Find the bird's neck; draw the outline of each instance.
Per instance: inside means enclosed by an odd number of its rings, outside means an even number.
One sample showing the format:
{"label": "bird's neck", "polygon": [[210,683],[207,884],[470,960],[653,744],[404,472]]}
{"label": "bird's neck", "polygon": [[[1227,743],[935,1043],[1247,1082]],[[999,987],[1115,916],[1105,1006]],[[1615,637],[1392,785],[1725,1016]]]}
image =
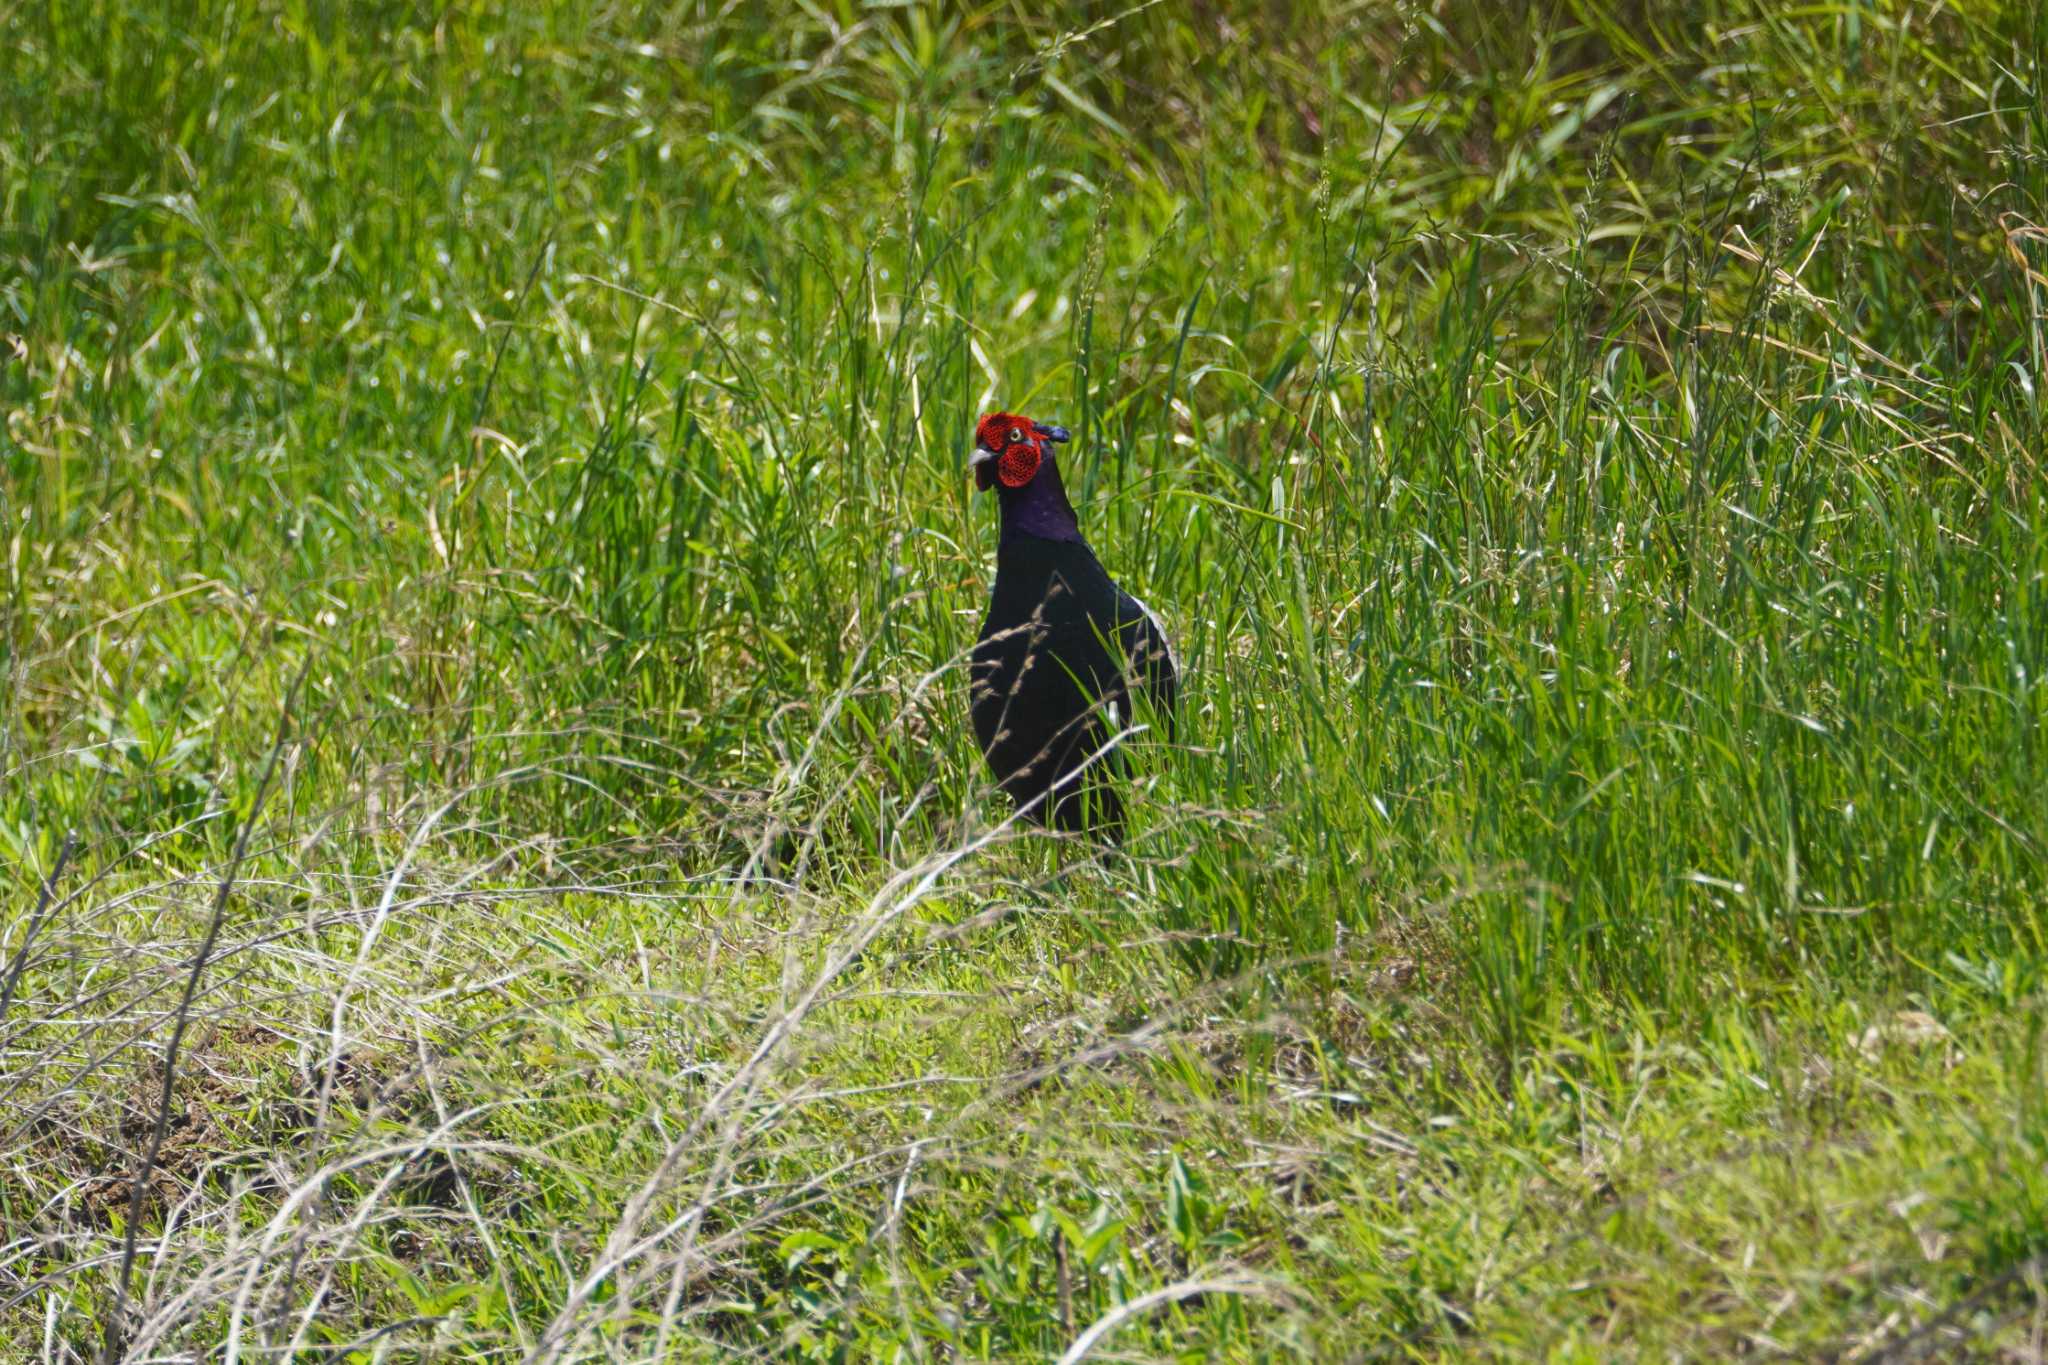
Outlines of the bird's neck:
{"label": "bird's neck", "polygon": [[1065,493],[1056,462],[1048,455],[1036,476],[1022,489],[1001,491],[1001,540],[1006,543],[1019,535],[1057,542],[1084,543],[1075,511]]}

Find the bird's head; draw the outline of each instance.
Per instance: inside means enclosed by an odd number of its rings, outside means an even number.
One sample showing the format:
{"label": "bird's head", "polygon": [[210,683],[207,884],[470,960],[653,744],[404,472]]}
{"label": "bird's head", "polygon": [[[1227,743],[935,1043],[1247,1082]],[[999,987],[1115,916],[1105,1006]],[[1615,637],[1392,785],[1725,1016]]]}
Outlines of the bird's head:
{"label": "bird's head", "polygon": [[976,428],[974,448],[970,457],[978,489],[1000,488],[1015,491],[1032,485],[1046,461],[1049,443],[1065,442],[1071,438],[1064,428],[1039,424],[1019,415],[1000,412],[982,417]]}

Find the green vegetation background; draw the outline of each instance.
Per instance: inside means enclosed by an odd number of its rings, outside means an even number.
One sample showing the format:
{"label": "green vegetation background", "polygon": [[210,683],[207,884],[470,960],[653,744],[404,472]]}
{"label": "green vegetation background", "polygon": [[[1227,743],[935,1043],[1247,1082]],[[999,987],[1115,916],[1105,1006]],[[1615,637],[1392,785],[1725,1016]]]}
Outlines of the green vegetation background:
{"label": "green vegetation background", "polygon": [[[1892,0],[1493,3],[429,4],[0,4],[0,640],[8,684],[0,714],[0,1355],[392,1360],[1026,1357],[1082,1350],[1186,1358],[2040,1358],[2048,1172],[2041,1085],[2048,767],[2048,141],[2041,6]],[[1103,558],[1167,618],[1189,671],[1184,731],[1147,754],[1130,847],[1114,858],[1006,830],[967,734],[961,672],[992,570],[993,520],[964,477],[971,420],[1000,405],[1073,427],[1069,481]]]}

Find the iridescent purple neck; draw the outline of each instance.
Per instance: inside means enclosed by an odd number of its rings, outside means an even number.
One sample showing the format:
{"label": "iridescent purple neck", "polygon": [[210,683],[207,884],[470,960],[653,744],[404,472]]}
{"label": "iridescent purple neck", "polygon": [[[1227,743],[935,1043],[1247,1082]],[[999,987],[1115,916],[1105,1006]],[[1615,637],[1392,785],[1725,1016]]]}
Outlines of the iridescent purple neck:
{"label": "iridescent purple neck", "polygon": [[1007,541],[1020,534],[1053,541],[1082,542],[1076,514],[1064,491],[1056,460],[1048,449],[1037,473],[1028,484],[1017,490],[998,485],[1001,514],[1001,539]]}

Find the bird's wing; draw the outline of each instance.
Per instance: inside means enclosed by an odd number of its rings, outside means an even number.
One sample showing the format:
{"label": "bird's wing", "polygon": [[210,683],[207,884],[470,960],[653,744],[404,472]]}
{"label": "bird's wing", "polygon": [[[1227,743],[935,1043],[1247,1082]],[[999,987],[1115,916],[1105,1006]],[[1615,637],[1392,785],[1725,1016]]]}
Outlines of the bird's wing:
{"label": "bird's wing", "polygon": [[1158,616],[1141,600],[1127,593],[1120,593],[1119,612],[1133,674],[1143,687],[1154,710],[1162,722],[1170,726],[1176,703],[1180,676],[1179,664],[1164,626]]}

